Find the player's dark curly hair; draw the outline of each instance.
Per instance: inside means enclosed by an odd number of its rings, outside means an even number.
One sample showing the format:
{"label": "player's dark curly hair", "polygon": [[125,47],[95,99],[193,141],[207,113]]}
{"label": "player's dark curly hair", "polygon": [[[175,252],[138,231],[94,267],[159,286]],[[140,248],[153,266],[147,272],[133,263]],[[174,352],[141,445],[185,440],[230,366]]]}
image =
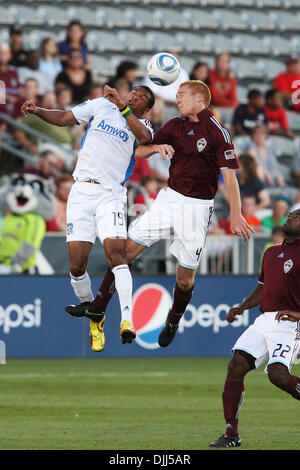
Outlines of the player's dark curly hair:
{"label": "player's dark curly hair", "polygon": [[154,106],[155,102],[155,98],[154,94],[151,89],[147,86],[143,85],[140,85],[134,88],[136,88],[140,89],[140,88],[145,90],[147,92],[148,96],[148,109],[150,109]]}

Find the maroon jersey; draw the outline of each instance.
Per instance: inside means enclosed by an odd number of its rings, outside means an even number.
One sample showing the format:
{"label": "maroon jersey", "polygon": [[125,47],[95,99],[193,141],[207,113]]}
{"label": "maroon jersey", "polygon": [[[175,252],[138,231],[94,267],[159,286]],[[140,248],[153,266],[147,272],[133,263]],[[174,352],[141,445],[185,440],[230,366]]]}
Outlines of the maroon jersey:
{"label": "maroon jersey", "polygon": [[169,171],[168,187],[186,196],[201,199],[209,200],[214,198],[218,188],[218,181],[220,170],[225,168],[238,169],[238,165],[237,160],[229,131],[217,120],[209,109],[206,108],[198,114],[199,122],[191,122],[181,117],[179,117],[169,120],[163,127],[156,131],[153,142],[155,144],[169,144],[174,148],[174,152]]}
{"label": "maroon jersey", "polygon": [[6,72],[1,72],[0,70],[0,80],[4,82],[5,84],[6,89],[6,93],[9,95],[18,95],[20,86],[18,78],[18,74],[16,70],[15,69],[8,66]]}
{"label": "maroon jersey", "polygon": [[263,283],[263,288],[260,309],[263,312],[273,312],[288,309],[294,311],[300,311],[300,239],[291,244],[284,244],[271,246],[265,253],[263,260],[262,271],[257,282]]}

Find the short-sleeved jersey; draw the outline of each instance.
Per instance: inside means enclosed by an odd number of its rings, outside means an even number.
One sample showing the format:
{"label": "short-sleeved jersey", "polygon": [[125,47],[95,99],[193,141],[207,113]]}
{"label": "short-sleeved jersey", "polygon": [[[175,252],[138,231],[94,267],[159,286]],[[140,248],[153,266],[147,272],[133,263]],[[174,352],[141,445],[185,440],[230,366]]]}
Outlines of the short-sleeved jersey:
{"label": "short-sleeved jersey", "polygon": [[[104,187],[116,189],[121,191],[123,185],[130,177],[133,171],[135,162],[134,155],[136,140],[125,119],[121,114],[116,105],[104,98],[85,101],[71,110],[78,123],[89,122],[88,127],[85,135],[82,141],[75,170],[73,174],[74,179],[81,181],[86,181],[90,179],[94,179],[100,182]],[[153,131],[150,123],[147,120],[139,119],[148,129],[151,135],[153,135]]]}
{"label": "short-sleeved jersey", "polygon": [[172,146],[175,151],[170,163],[168,186],[172,189],[188,197],[209,200],[213,199],[217,191],[220,169],[238,169],[238,164],[230,134],[228,130],[217,120],[209,109],[206,108],[198,114],[199,122],[192,122],[180,117],[172,119],[156,132],[154,138],[153,143],[158,144],[168,144]]}
{"label": "short-sleeved jersey", "polygon": [[300,311],[300,239],[291,244],[284,243],[279,245],[274,245],[267,249],[263,257],[262,270],[257,282],[264,284],[263,285],[262,297],[260,306],[261,312],[272,312],[284,309],[289,309],[295,311]]}

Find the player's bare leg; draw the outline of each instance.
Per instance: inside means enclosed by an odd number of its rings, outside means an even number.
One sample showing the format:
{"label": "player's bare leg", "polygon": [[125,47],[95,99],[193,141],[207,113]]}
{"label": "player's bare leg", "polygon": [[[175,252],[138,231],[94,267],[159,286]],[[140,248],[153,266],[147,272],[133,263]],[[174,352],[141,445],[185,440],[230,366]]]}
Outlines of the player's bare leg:
{"label": "player's bare leg", "polygon": [[176,284],[174,290],[172,307],[168,314],[166,322],[164,327],[160,333],[158,343],[162,347],[166,347],[173,341],[181,319],[193,295],[194,281],[197,270],[195,269],[189,269],[179,265],[177,266]]}
{"label": "player's bare leg", "polygon": [[241,440],[238,433],[238,423],[240,411],[244,397],[244,377],[249,371],[255,368],[255,358],[249,354],[243,351],[236,350],[232,359],[229,363],[227,375],[222,396],[224,416],[226,424],[226,432],[222,435],[214,442],[209,445],[211,447],[217,447],[221,448],[232,447],[239,447],[241,444]]}
{"label": "player's bare leg", "polygon": [[284,364],[280,363],[273,363],[268,366],[268,375],[270,382],[284,391],[292,395],[293,398],[300,400],[300,378],[296,376],[290,374],[289,370]]}

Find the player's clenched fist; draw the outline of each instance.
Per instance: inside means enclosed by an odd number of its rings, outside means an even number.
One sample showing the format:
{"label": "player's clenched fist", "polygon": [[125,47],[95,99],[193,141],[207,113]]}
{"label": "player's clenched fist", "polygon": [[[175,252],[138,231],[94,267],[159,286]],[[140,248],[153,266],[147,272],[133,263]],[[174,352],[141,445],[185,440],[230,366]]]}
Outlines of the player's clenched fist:
{"label": "player's clenched fist", "polygon": [[231,323],[235,320],[236,316],[241,315],[245,312],[244,311],[241,307],[234,307],[230,309],[226,317],[226,321],[229,323]]}
{"label": "player's clenched fist", "polygon": [[125,103],[120,97],[118,91],[114,88],[109,87],[111,86],[105,85],[104,90],[104,97],[116,105],[119,109],[123,109],[125,107]]}
{"label": "player's clenched fist", "polygon": [[297,312],[289,310],[282,310],[277,313],[275,319],[279,321],[281,320],[284,321],[288,321],[295,322],[300,320],[300,312]]}
{"label": "player's clenched fist", "polygon": [[27,100],[29,101],[24,101],[26,102],[22,105],[21,110],[22,114],[26,117],[30,114],[35,114],[37,109],[37,108],[33,101]]}

